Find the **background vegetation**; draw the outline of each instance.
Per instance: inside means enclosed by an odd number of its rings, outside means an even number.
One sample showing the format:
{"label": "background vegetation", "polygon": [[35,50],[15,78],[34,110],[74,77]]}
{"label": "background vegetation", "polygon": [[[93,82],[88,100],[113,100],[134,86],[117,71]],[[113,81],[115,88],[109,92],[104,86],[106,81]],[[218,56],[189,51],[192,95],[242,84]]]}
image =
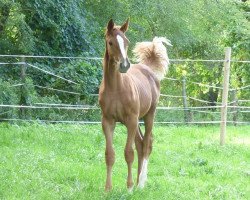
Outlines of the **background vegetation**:
{"label": "background vegetation", "polygon": [[[130,28],[127,34],[131,42],[129,55],[132,59],[131,50],[137,41],[151,40],[155,36],[164,36],[171,40],[173,47],[169,48],[169,58],[209,59],[224,59],[224,46],[231,46],[234,60],[250,60],[250,26],[249,19],[250,5],[249,1],[229,0],[212,1],[194,0],[172,1],[168,0],[144,1],[138,0],[126,1],[116,0],[112,1],[96,0],[87,0],[83,1],[73,0],[66,1],[56,0],[45,1],[41,0],[0,0],[0,54],[50,55],[69,56],[102,57],[104,49],[104,30],[107,22],[111,17],[119,24],[123,22],[130,16]],[[79,83],[77,86],[57,79],[49,75],[43,74],[31,68],[27,69],[29,88],[29,95],[28,104],[46,102],[75,104],[79,103],[83,104],[87,103],[96,104],[96,100],[90,94],[97,93],[102,74],[101,61],[82,60],[76,59],[40,59],[28,58],[28,62]],[[221,86],[222,76],[222,64],[198,62],[194,63],[175,63],[170,66],[169,77],[174,77],[180,79],[184,75],[190,80],[217,86]],[[20,68],[16,66],[0,66],[0,81],[7,92],[0,96],[0,103],[18,103],[20,99],[19,88],[8,89],[11,85],[20,83]],[[250,85],[250,69],[249,64],[233,63],[231,71],[231,87],[235,88]],[[221,100],[220,91],[189,84],[186,89],[189,96],[216,102]],[[165,80],[162,84],[162,94],[181,95],[181,83]],[[35,87],[35,85],[46,86],[78,92],[83,94],[77,97],[73,95],[67,95]],[[162,99],[160,104],[178,106],[182,102],[171,99]],[[250,95],[250,89],[238,92],[238,98],[247,99]],[[0,62],[19,61],[14,58],[1,58]],[[190,101],[190,106],[200,106],[198,102]],[[16,115],[14,111],[9,113],[12,117]],[[0,107],[0,113],[7,111]],[[63,114],[54,112],[58,117]],[[45,117],[36,116],[41,119]],[[51,119],[47,114],[46,118]]]}

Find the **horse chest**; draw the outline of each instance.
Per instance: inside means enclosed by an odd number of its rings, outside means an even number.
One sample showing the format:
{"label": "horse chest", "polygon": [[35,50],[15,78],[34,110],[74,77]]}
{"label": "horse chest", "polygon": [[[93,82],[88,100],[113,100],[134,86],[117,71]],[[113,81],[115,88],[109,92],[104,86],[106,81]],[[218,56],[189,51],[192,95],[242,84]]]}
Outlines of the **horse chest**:
{"label": "horse chest", "polygon": [[131,110],[131,107],[135,107],[133,105],[135,101],[133,99],[124,97],[123,99],[122,96],[123,95],[116,95],[112,97],[111,95],[104,95],[104,98],[99,100],[102,110],[103,114],[105,114],[105,115],[113,118],[117,121],[124,121],[124,117],[130,114]]}

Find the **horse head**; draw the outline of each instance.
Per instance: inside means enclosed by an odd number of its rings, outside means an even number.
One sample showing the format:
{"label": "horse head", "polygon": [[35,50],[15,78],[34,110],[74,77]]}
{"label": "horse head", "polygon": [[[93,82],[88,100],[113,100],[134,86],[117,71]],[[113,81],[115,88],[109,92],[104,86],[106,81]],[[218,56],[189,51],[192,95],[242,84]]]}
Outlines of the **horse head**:
{"label": "horse head", "polygon": [[130,63],[127,56],[127,51],[129,42],[130,41],[126,38],[125,33],[128,29],[129,23],[129,19],[121,26],[116,26],[113,21],[112,19],[108,22],[105,39],[106,41],[106,52],[109,58],[110,59],[117,63],[118,68],[119,66],[119,71],[122,73],[126,73],[130,66]]}

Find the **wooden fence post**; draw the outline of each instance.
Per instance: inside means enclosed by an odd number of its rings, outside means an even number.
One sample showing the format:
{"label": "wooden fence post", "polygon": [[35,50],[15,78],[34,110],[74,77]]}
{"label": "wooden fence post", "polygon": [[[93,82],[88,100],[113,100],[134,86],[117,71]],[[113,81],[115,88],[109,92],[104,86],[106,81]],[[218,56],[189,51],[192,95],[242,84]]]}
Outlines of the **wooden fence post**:
{"label": "wooden fence post", "polygon": [[182,93],[183,99],[184,115],[184,120],[186,123],[190,122],[190,116],[191,118],[190,114],[190,110],[188,110],[187,96],[186,93],[186,80],[185,76],[183,76],[182,81]]}
{"label": "wooden fence post", "polygon": [[233,123],[235,127],[237,125],[238,111],[238,107],[237,109],[238,104],[237,91],[237,89],[236,89],[234,90],[233,91],[233,102],[232,106],[234,106],[232,110],[233,110]]}
{"label": "wooden fence post", "polygon": [[225,143],[226,128],[227,120],[227,110],[229,85],[230,71],[230,65],[231,53],[231,49],[230,47],[226,47],[225,50],[225,55],[224,68],[223,85],[222,103],[221,114],[221,118],[220,135],[220,145],[224,145]]}
{"label": "wooden fence post", "polygon": [[[26,79],[26,69],[25,58],[23,55],[21,58],[21,62],[25,63],[21,65],[21,71],[20,76],[22,86],[21,84],[20,88],[20,100],[19,105],[27,105],[27,96]],[[26,112],[25,108],[20,108],[19,113],[19,117],[23,119],[25,118],[26,114]]]}

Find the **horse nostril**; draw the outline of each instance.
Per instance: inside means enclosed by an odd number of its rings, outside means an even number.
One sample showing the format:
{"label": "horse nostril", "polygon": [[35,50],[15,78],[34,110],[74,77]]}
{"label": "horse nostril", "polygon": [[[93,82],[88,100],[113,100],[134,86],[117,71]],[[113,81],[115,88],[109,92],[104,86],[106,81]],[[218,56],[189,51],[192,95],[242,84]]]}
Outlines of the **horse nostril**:
{"label": "horse nostril", "polygon": [[127,59],[122,59],[122,61],[120,63],[120,67],[123,68],[129,68],[130,67],[130,63],[128,59],[126,58]]}
{"label": "horse nostril", "polygon": [[128,69],[130,66],[130,62],[128,60]]}
{"label": "horse nostril", "polygon": [[130,63],[128,62],[122,62],[121,64],[120,62],[120,67],[119,71],[122,73],[126,73],[127,71],[130,67]]}
{"label": "horse nostril", "polygon": [[123,63],[124,67],[129,68],[130,67],[130,63],[128,59],[127,57]]}
{"label": "horse nostril", "polygon": [[125,68],[129,68],[130,67],[130,63],[128,62],[126,63],[121,63],[120,67]]}

